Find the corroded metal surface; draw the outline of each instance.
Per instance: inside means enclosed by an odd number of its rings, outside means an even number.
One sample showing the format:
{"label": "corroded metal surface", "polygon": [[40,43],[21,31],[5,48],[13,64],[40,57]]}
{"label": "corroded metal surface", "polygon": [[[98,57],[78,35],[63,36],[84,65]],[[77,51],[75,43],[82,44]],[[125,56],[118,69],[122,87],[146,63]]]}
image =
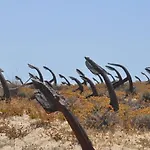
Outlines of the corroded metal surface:
{"label": "corroded metal surface", "polygon": [[62,82],[62,84],[65,84],[69,86],[71,85],[67,78],[63,75],[61,74],[59,74],[60,78],[63,78],[65,81],[66,82]]}
{"label": "corroded metal surface", "polygon": [[92,60],[88,57],[85,57],[86,61],[86,65],[91,72],[95,74],[101,74],[105,82],[109,93],[110,99],[110,105],[113,107],[114,111],[118,111],[119,110],[119,106],[117,97],[113,87],[106,73],[103,68],[98,65]]}
{"label": "corroded metal surface", "polygon": [[52,85],[52,82],[54,82],[54,85],[57,86],[57,80],[55,75],[53,71],[47,67],[45,66],[42,67],[47,70],[51,73],[53,78],[49,81]]}
{"label": "corroded metal surface", "polygon": [[62,112],[64,116],[68,122],[75,134],[75,135],[79,142],[83,150],[94,150],[94,149],[91,142],[83,128],[80,124],[76,118],[67,108],[65,104],[65,99],[60,96],[54,89],[47,85],[43,83],[36,79],[34,79],[32,80],[35,87],[35,88],[39,90],[37,94],[35,94],[35,96],[37,100],[46,111],[51,113],[57,111],[58,111]]}
{"label": "corroded metal surface", "polygon": [[71,76],[70,77],[71,79],[75,81],[78,85],[78,88],[73,91],[75,92],[79,90],[80,92],[80,95],[84,90],[82,83],[76,78]]}

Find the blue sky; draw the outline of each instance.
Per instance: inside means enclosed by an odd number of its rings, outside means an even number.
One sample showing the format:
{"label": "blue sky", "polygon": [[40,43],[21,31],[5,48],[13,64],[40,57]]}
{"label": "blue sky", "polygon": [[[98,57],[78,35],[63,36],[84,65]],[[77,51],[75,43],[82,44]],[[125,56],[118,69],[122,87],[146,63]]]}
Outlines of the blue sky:
{"label": "blue sky", "polygon": [[4,74],[7,79],[12,80],[16,74],[25,80],[28,78],[28,72],[34,73],[34,71],[28,68],[27,64],[30,63],[40,68],[46,79],[52,77],[41,67],[45,65],[52,69],[56,74],[60,73],[66,76],[72,76],[79,77],[75,71],[76,68],[81,69],[87,76],[92,77],[94,76],[88,70],[85,66],[84,56],[88,56],[103,67],[109,62],[118,63],[122,64],[128,68],[134,79],[134,74],[144,79],[146,78],[139,73],[146,67],[150,65],[150,0],[128,0],[124,1],[116,0],[111,1],[111,0],[106,1],[98,0],[93,1],[83,0],[78,0],[74,1],[68,0],[43,0],[45,1],[37,0],[27,0],[23,1],[19,0],[4,0],[0,2],[0,53],[1,57],[0,62],[0,67],[5,71]]}

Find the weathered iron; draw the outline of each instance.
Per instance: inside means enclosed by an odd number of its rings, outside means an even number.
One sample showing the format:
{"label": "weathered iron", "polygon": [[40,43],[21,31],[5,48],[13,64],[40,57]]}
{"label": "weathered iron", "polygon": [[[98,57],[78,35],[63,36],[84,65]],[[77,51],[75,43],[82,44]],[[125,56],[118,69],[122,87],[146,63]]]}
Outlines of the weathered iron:
{"label": "weathered iron", "polygon": [[35,69],[38,73],[40,81],[43,82],[44,81],[43,76],[39,69],[39,68],[36,67],[30,64],[27,65],[32,69]]}
{"label": "weathered iron", "polygon": [[96,76],[98,76],[101,82],[101,83],[105,83],[104,82],[101,76],[99,74]]}
{"label": "weathered iron", "polygon": [[85,82],[88,82],[91,88],[92,92],[93,93],[85,97],[88,98],[92,96],[98,96],[98,93],[96,88],[94,84],[89,78],[84,76],[79,76],[82,78],[84,78],[82,79],[87,81]]}
{"label": "weathered iron", "polygon": [[106,66],[109,70],[114,71],[115,71],[119,80],[122,81],[122,77],[118,70],[111,66],[106,65],[105,68]]}
{"label": "weathered iron", "polygon": [[57,80],[55,75],[53,71],[47,67],[45,66],[42,67],[47,70],[51,73],[53,78],[49,81],[52,85],[52,82],[54,82],[54,85],[57,86]]}
{"label": "weathered iron", "polygon": [[79,90],[80,91],[80,95],[84,90],[82,83],[76,78],[71,76],[69,77],[76,82],[78,86],[78,88],[72,91],[74,91],[75,92]]}
{"label": "weathered iron", "polygon": [[24,84],[21,78],[17,76],[15,76],[16,80],[19,80],[22,85]]}
{"label": "weathered iron", "polygon": [[98,85],[99,83],[99,81],[93,77],[93,79]]}
{"label": "weathered iron", "polygon": [[135,76],[136,79],[140,82],[141,82],[141,79],[137,76]]}
{"label": "weathered iron", "polygon": [[62,84],[65,84],[69,86],[71,85],[69,81],[68,81],[66,77],[61,74],[59,74],[60,78],[62,78],[67,82],[62,82]]}
{"label": "weathered iron", "polygon": [[117,82],[113,83],[113,85],[114,89],[115,89],[126,82],[129,81],[129,90],[132,94],[134,91],[134,89],[132,80],[131,76],[129,72],[126,68],[126,67],[123,66],[123,65],[112,63],[107,63],[110,65],[116,66],[122,68],[126,74],[126,78],[125,78],[120,81],[120,80]]}
{"label": "weathered iron", "polygon": [[[85,74],[81,71],[82,70],[76,69],[76,71],[79,75],[80,76],[84,76],[85,78]],[[82,84],[87,85],[87,83],[84,79]]]}
{"label": "weathered iron", "polygon": [[114,77],[111,73],[107,72],[108,75],[111,76],[112,80],[113,79],[112,83],[115,83],[116,81]]}
{"label": "weathered iron", "polygon": [[37,100],[45,110],[46,112],[51,113],[56,111],[60,111],[64,116],[68,122],[80,144],[83,150],[94,150],[94,149],[91,142],[82,126],[80,124],[76,117],[71,113],[69,109],[67,109],[66,104],[66,100],[61,96],[52,88],[46,84],[36,79],[34,79],[32,80],[35,87],[35,88],[39,90],[36,94],[35,92],[36,101]]}
{"label": "weathered iron", "polygon": [[150,67],[146,67],[145,69],[150,75]]}
{"label": "weathered iron", "polygon": [[100,74],[103,78],[106,84],[110,98],[110,105],[113,107],[114,111],[118,111],[119,110],[119,106],[117,97],[113,87],[106,73],[103,68],[98,65],[92,60],[88,57],[85,57],[86,61],[85,63],[87,67],[92,73],[96,75]]}
{"label": "weathered iron", "polygon": [[149,75],[147,75],[143,72],[140,73],[145,76],[147,79],[147,83],[150,83],[150,78],[147,76]]}
{"label": "weathered iron", "polygon": [[39,78],[31,73],[29,73],[30,78],[33,79],[31,78],[38,79],[42,82]]}

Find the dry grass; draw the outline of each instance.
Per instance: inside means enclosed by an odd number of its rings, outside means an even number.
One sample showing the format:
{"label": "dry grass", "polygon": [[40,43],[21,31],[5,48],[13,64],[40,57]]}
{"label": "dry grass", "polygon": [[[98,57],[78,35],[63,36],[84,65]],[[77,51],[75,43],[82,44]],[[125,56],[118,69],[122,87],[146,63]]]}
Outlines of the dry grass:
{"label": "dry grass", "polygon": [[[57,119],[53,122],[49,122],[48,124],[43,124],[40,120],[34,119],[30,119],[30,117],[26,115],[24,115],[20,117],[9,117],[1,122],[0,126],[2,127],[4,124],[4,129],[2,133],[0,133],[0,149],[5,150],[14,150],[12,149],[19,150],[21,149],[26,150],[30,150],[34,149],[41,150],[81,150],[81,148],[76,139],[70,127],[66,121],[61,121]],[[96,150],[111,149],[111,150],[122,149],[143,149],[147,150],[149,149],[150,137],[148,132],[143,132],[136,130],[128,132],[126,130],[122,129],[119,127],[115,128],[117,129],[109,130],[103,130],[89,129],[85,128],[87,133],[89,136]]]}
{"label": "dry grass", "polygon": [[[136,94],[133,95],[131,94],[127,96],[124,89],[127,85],[116,90],[116,92],[119,102],[120,109],[118,113],[113,112],[113,110],[108,112],[104,115],[109,105],[109,99],[106,87],[102,84],[96,86],[99,92],[100,90],[100,97],[91,97],[87,99],[85,97],[91,93],[90,89],[86,87],[83,88],[87,91],[80,95],[79,92],[71,92],[77,87],[75,86],[68,87],[66,86],[58,87],[59,91],[67,100],[69,104],[69,108],[78,119],[82,125],[86,130],[96,150],[97,149],[149,149],[150,138],[150,105],[149,101],[145,100],[144,92],[145,94],[150,88],[150,84],[140,83],[133,83],[136,87]],[[0,101],[0,142],[0,149],[11,149],[11,147],[18,149],[30,150],[35,149],[62,149],[81,149],[73,133],[65,119],[62,114],[57,112],[51,114],[47,114],[35,100],[29,100],[33,93],[33,89],[23,88],[19,90],[20,96],[12,99],[11,103],[5,103],[4,101]]]}

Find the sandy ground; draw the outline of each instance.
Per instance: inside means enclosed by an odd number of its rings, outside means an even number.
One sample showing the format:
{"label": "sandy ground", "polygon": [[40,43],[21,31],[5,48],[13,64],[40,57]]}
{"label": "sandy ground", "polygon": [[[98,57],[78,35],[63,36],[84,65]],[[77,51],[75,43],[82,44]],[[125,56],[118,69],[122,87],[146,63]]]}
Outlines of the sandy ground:
{"label": "sandy ground", "polygon": [[[1,131],[0,136],[0,150],[81,150],[81,148],[73,134],[73,133],[70,127],[66,121],[62,122],[61,122],[57,120],[54,122],[50,123],[47,125],[42,124],[39,120],[30,119],[27,115],[24,115],[20,117],[12,117],[5,119],[0,118],[0,127]],[[98,132],[91,130],[87,130],[87,132],[92,142],[95,149],[98,150],[150,150],[150,132],[125,133],[125,132],[118,128],[118,129],[115,133],[109,132]]]}

